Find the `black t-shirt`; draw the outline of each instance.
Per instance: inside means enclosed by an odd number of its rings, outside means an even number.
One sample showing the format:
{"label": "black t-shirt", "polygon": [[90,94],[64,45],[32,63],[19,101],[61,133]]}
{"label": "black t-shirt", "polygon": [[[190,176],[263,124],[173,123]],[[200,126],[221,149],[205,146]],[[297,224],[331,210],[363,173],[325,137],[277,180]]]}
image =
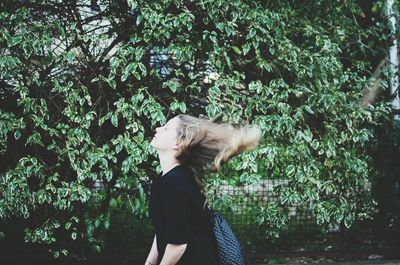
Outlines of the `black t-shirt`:
{"label": "black t-shirt", "polygon": [[195,181],[192,171],[184,165],[178,165],[163,175],[160,173],[158,178],[152,183],[149,205],[149,212],[155,231],[157,241],[158,259],[158,263],[160,263],[165,252],[167,244],[188,244],[185,252],[177,264],[182,265],[186,264],[195,265],[200,265],[213,264],[212,257],[216,257],[215,242],[211,229],[210,221],[203,209],[205,198]]}

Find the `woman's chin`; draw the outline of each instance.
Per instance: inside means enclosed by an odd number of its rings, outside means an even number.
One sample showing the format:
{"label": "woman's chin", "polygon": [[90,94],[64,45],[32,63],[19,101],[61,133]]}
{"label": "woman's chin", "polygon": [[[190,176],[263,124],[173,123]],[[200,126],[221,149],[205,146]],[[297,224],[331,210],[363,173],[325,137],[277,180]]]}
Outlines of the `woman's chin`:
{"label": "woman's chin", "polygon": [[153,148],[157,149],[156,146],[156,138],[155,137],[151,140],[150,144]]}

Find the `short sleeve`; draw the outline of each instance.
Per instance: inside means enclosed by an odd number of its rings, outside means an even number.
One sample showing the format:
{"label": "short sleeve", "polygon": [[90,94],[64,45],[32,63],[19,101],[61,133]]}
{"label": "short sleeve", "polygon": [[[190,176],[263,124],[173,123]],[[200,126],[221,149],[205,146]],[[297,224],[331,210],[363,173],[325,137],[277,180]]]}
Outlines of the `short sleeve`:
{"label": "short sleeve", "polygon": [[174,179],[170,179],[163,188],[163,196],[162,200],[164,208],[165,222],[165,229],[166,243],[175,244],[183,244],[187,243],[190,235],[190,222],[191,210],[189,197],[187,193],[183,187],[182,188],[183,183]]}

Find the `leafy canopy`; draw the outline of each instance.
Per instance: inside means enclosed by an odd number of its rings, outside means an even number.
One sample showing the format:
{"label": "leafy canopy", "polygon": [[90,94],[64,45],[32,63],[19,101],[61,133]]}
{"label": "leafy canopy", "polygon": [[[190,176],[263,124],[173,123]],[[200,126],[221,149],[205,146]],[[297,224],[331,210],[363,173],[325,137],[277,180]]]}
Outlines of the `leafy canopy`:
{"label": "leafy canopy", "polygon": [[[288,179],[288,184],[276,188],[278,200],[259,208],[258,222],[265,226],[266,236],[278,236],[279,231],[288,221],[288,207],[299,204],[312,209],[319,225],[342,224],[349,228],[355,220],[369,217],[375,206],[365,185],[370,177],[369,156],[364,147],[373,135],[370,125],[389,112],[388,103],[382,102],[367,110],[358,105],[362,90],[383,52],[379,47],[387,46],[390,35],[371,19],[380,19],[380,6],[363,6],[355,1],[306,1],[301,3],[272,1],[218,0],[187,1],[169,0],[145,1],[3,1],[0,5],[0,61],[1,95],[0,126],[0,220],[3,237],[12,238],[11,228],[17,220],[26,242],[46,244],[55,257],[69,252],[80,253],[89,246],[99,252],[103,246],[102,231],[110,227],[110,208],[129,206],[138,217],[147,215],[146,183],[155,176],[156,154],[148,144],[156,126],[179,112],[213,117],[223,111],[223,121],[238,123],[246,119],[263,129],[263,139],[259,148],[235,158],[218,174],[211,175],[207,182],[209,192],[226,183],[239,184],[253,183],[261,179]],[[128,200],[123,190],[133,191]]]}

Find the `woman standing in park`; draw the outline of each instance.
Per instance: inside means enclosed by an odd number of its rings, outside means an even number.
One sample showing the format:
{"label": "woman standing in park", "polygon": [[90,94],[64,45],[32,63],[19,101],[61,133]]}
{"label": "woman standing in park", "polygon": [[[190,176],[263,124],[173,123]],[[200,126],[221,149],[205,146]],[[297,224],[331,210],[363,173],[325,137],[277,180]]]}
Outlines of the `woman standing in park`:
{"label": "woman standing in park", "polygon": [[149,206],[149,213],[155,229],[155,235],[151,249],[144,265],[170,265],[174,264],[183,265],[198,265],[215,264],[216,253],[215,246],[215,240],[213,236],[210,221],[204,209],[206,199],[202,189],[202,179],[207,170],[218,171],[223,163],[232,157],[246,150],[252,149],[258,144],[261,137],[261,130],[254,126],[235,127],[226,123],[217,123],[213,120],[198,118],[184,114],[180,114],[171,119],[163,126],[156,129],[156,133],[152,140],[151,144],[157,151],[162,171],[152,185]]}

